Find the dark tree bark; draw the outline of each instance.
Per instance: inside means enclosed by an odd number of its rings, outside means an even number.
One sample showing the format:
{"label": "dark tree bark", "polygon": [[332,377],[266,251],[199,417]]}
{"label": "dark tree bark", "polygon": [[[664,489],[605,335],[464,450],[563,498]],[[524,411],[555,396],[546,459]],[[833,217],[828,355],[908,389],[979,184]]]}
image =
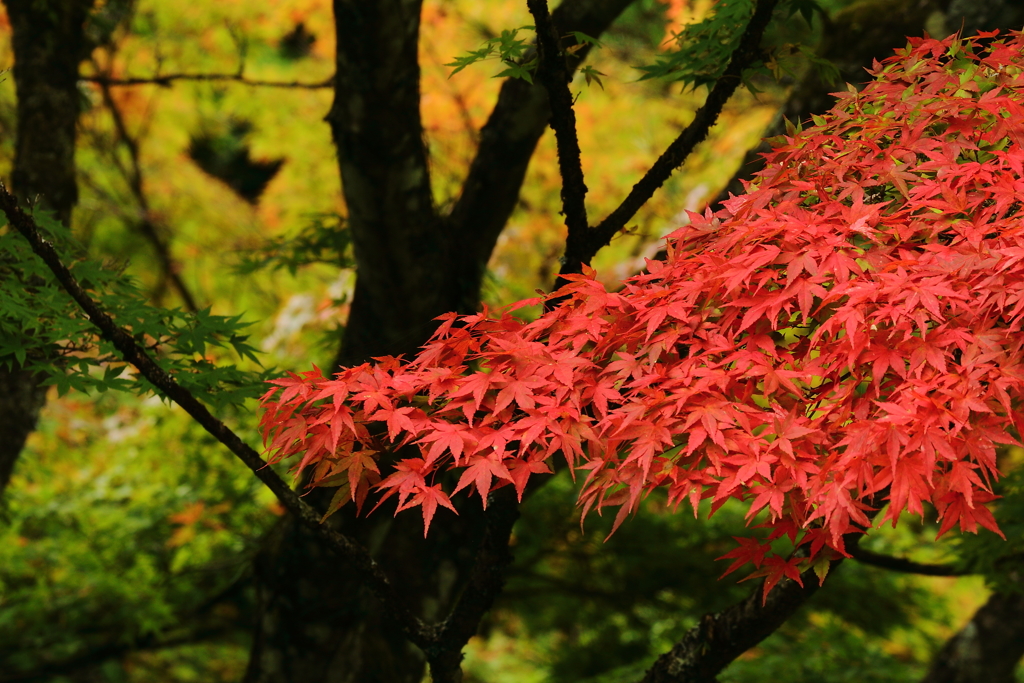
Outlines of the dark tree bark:
{"label": "dark tree bark", "polygon": [[[820,582],[812,569],[802,573],[802,585],[788,578],[782,580],[763,598],[763,579],[745,600],[715,614],[708,614],[666,653],[660,656],[646,673],[641,683],[716,683],[718,674],[739,656],[772,634],[783,624],[819,590]],[[833,563],[833,570],[842,561],[838,560]]]}
{"label": "dark tree bark", "polygon": [[[344,341],[336,365],[348,365],[386,354],[413,353],[435,328],[435,316],[451,311],[476,311],[484,271],[502,229],[514,209],[530,158],[550,116],[546,89],[513,78],[504,83],[497,103],[481,133],[479,147],[459,197],[448,216],[441,216],[434,206],[419,111],[419,69],[417,55],[419,1],[401,0],[369,4],[336,0],[335,11],[339,43],[336,98],[327,119],[334,135],[357,261],[357,281]],[[553,13],[554,24],[564,33],[571,30],[599,36],[632,0],[568,0]],[[570,58],[569,69],[575,69],[589,51],[585,47]]]}
{"label": "dark tree bark", "polygon": [[[57,218],[67,225],[77,198],[74,160],[76,123],[79,110],[78,65],[87,50],[84,27],[93,0],[4,0],[11,23],[15,62],[13,70],[17,96],[17,134],[11,183],[13,191],[23,199],[54,212]],[[6,487],[27,437],[34,428],[45,400],[46,388],[40,385],[38,377],[20,368],[0,367],[0,493]]]}
{"label": "dark tree bark", "polygon": [[1024,594],[995,592],[976,613],[968,624],[946,643],[934,659],[928,673],[921,683],[1013,683],[1016,679],[1014,673],[1024,654]]}
{"label": "dark tree bark", "polygon": [[[337,364],[350,364],[387,354],[414,353],[434,329],[436,316],[448,311],[475,311],[487,261],[516,203],[529,160],[550,116],[545,89],[512,79],[503,85],[497,103],[480,136],[480,144],[460,196],[447,217],[434,206],[420,114],[418,49],[420,0],[383,0],[373,3],[350,0],[334,0],[338,44],[336,98],[327,119],[334,135],[357,263],[357,285]],[[276,683],[288,681],[375,681],[419,683],[426,659],[382,618],[378,605],[359,585],[355,574],[294,521],[286,518],[273,533],[257,560],[256,579],[260,612],[246,682]],[[427,621],[443,618],[467,582],[485,527],[478,500],[461,505],[459,518],[444,512],[425,540],[418,515],[392,516],[386,508],[360,519],[344,508],[330,522],[369,547],[418,614]],[[560,30],[600,35],[632,0],[566,0],[552,16]],[[568,65],[574,70],[587,52],[580,49]]]}

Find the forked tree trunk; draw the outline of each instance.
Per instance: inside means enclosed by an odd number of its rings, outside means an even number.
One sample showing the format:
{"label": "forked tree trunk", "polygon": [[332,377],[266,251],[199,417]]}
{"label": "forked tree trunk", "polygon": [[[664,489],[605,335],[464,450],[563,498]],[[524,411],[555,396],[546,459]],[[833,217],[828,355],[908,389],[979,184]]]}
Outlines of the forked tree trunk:
{"label": "forked tree trunk", "polygon": [[[54,212],[60,221],[68,226],[77,195],[74,159],[77,117],[79,112],[78,67],[86,49],[84,25],[93,0],[4,0],[11,23],[15,63],[13,69],[17,98],[17,131],[14,166],[11,178],[12,190],[25,201]],[[28,435],[33,431],[45,400],[46,388],[40,384],[40,378],[18,367],[0,369],[0,494],[7,485]]]}
{"label": "forked tree trunk", "polygon": [[[418,40],[420,0],[334,0],[338,47],[336,97],[327,119],[334,135],[357,263],[357,284],[338,364],[353,364],[382,354],[413,354],[433,330],[437,314],[475,310],[487,261],[514,206],[532,153],[548,122],[547,92],[522,81],[506,81],[487,125],[481,130],[481,143],[460,197],[448,216],[440,215],[434,206],[419,110]],[[256,571],[260,611],[246,683],[374,681],[419,683],[424,673],[423,656],[380,619],[378,606],[360,587],[357,578],[287,518],[277,528],[259,556]],[[443,618],[466,578],[482,532],[478,499],[460,506],[459,518],[441,510],[425,541],[419,515],[403,514],[394,519],[384,508],[358,521],[347,508],[331,519],[370,548],[423,619]],[[566,0],[554,14],[557,26],[598,36],[606,29],[631,0]],[[571,61],[573,69],[587,53],[583,50]]]}

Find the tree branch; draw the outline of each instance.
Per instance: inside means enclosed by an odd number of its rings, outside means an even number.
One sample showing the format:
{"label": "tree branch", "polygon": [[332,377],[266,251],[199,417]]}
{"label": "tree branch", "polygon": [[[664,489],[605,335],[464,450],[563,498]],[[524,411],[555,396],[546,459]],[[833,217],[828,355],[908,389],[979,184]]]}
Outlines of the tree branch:
{"label": "tree branch", "polygon": [[290,81],[277,81],[245,78],[241,73],[172,73],[146,77],[136,77],[114,78],[103,75],[80,76],[79,80],[98,84],[108,87],[118,87],[144,85],[157,85],[161,87],[169,87],[176,81],[211,82],[224,81],[233,82],[252,87],[286,88],[297,89],[327,89],[333,87],[334,83],[333,75],[321,81],[310,82]]}
{"label": "tree branch", "polygon": [[74,299],[105,338],[151,383],[177,404],[241,460],[274,494],[282,505],[329,546],[356,567],[362,579],[409,640],[421,648],[426,648],[430,643],[423,625],[407,608],[381,567],[361,545],[320,522],[320,516],[293,491],[261,457],[225,424],[213,416],[206,407],[162,368],[137,344],[129,333],[114,322],[85,291],[62,261],[51,243],[42,238],[35,221],[21,210],[15,197],[0,182],[0,206],[12,226],[25,237],[34,251],[48,266],[67,293]]}
{"label": "tree branch", "polygon": [[858,546],[853,546],[848,550],[853,559],[861,563],[899,572],[931,576],[943,576],[950,577],[971,575],[973,573],[949,564],[937,564],[919,563],[908,559],[886,555],[859,548]]}
{"label": "tree branch", "polygon": [[[788,578],[783,578],[768,594],[766,599],[762,604],[763,580],[759,581],[756,587],[746,599],[716,614],[708,614],[666,653],[660,656],[646,674],[640,683],[715,683],[717,675],[736,658],[769,636],[791,617],[820,587],[819,580],[812,569],[801,574],[803,586]],[[830,574],[842,560],[831,562]]]}
{"label": "tree branch", "polygon": [[48,662],[26,671],[7,671],[0,674],[0,683],[26,683],[50,680],[55,677],[74,673],[109,660],[135,652],[160,650],[213,640],[232,633],[234,629],[223,627],[209,627],[162,640],[149,636],[134,642],[125,642],[120,639],[99,645],[61,660]]}
{"label": "tree branch", "polygon": [[127,149],[131,163],[131,169],[122,169],[129,187],[141,210],[141,220],[137,221],[135,226],[153,248],[163,271],[163,277],[170,280],[181,297],[187,311],[196,312],[198,308],[194,297],[182,278],[177,265],[170,254],[170,249],[158,232],[153,220],[147,196],[144,190],[138,141],[129,133],[122,113],[112,95],[109,81],[98,81],[104,102],[109,110],[118,136]]}
{"label": "tree branch", "polygon": [[686,159],[696,146],[706,138],[728,100],[740,84],[742,72],[760,56],[760,42],[778,0],[758,0],[755,11],[741,38],[728,66],[709,94],[705,103],[696,113],[694,120],[665,151],[640,181],[636,183],[621,204],[587,235],[587,239],[574,251],[570,251],[568,244],[560,274],[579,273],[584,265],[588,265],[595,254],[614,237]]}
{"label": "tree branch", "polygon": [[[764,579],[758,581],[757,586],[747,598],[716,614],[705,615],[699,624],[691,629],[670,650],[659,657],[640,683],[717,683],[716,676],[736,658],[765,639],[781,626],[824,585],[813,568],[801,573],[801,584],[785,576],[762,599]],[[888,493],[887,489],[875,493],[869,501],[865,513],[869,520],[874,519]],[[844,546],[851,554],[864,536],[860,531],[844,534]],[[832,575],[845,558],[841,557],[829,562],[825,580]],[[808,547],[804,545],[797,548],[791,556],[806,556]]]}
{"label": "tree branch", "polygon": [[527,0],[528,7],[535,20],[539,57],[537,76],[547,90],[551,113],[550,124],[555,133],[559,166],[562,182],[561,196],[564,217],[568,231],[566,252],[577,252],[585,240],[589,227],[585,203],[586,187],[580,159],[581,153],[578,140],[572,94],[569,87],[570,77],[561,48],[559,35],[551,20],[546,0]]}
{"label": "tree branch", "polygon": [[[539,82],[532,85],[520,79],[508,78],[502,85],[497,102],[480,133],[480,142],[457,200],[447,217],[449,229],[463,256],[458,277],[463,284],[466,306],[474,309],[478,305],[480,284],[487,264],[500,234],[517,204],[522,184],[533,152],[551,117],[547,90]],[[632,0],[565,0],[550,15],[558,36],[577,30],[595,37],[603,34]],[[587,44],[566,59],[568,74],[576,70],[589,53],[591,46]]]}

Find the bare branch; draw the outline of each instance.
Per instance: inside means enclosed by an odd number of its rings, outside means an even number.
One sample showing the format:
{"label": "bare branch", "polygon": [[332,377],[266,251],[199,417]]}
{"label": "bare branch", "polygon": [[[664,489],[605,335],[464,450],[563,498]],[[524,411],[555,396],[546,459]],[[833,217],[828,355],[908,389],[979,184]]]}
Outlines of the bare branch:
{"label": "bare branch", "polygon": [[571,252],[568,243],[561,274],[581,272],[583,265],[588,265],[595,254],[614,237],[686,159],[696,146],[706,138],[728,100],[740,84],[742,72],[760,56],[760,42],[778,0],[758,0],[755,11],[725,71],[718,80],[692,122],[666,150],[644,176],[631,190],[621,204],[587,235],[587,239],[575,250]]}
{"label": "bare branch", "polygon": [[[769,636],[791,617],[820,587],[818,578],[812,569],[802,573],[803,586],[788,578],[784,578],[768,593],[766,601],[762,603],[763,579],[746,599],[716,614],[708,614],[666,653],[660,656],[646,674],[640,683],[715,683],[717,675],[736,658]],[[832,571],[840,561],[832,561]]]}
{"label": "bare branch", "polygon": [[169,87],[176,81],[209,82],[232,82],[253,87],[287,88],[296,89],[327,89],[333,87],[334,83],[333,75],[321,81],[310,82],[292,81],[277,81],[247,78],[240,73],[182,73],[162,74],[150,77],[136,77],[114,78],[103,75],[91,75],[78,77],[82,81],[95,83],[109,87],[117,87],[147,85],[157,85],[161,87]]}
{"label": "bare branch", "polygon": [[[480,143],[457,200],[447,218],[449,228],[463,255],[463,272],[457,275],[464,286],[469,305],[475,307],[479,300],[479,289],[485,268],[500,234],[516,206],[527,169],[538,141],[547,127],[551,114],[546,89],[539,83],[532,85],[520,79],[508,78],[502,85],[497,102],[480,133]],[[576,30],[592,36],[602,35],[632,0],[564,0],[551,14],[552,22],[560,36]],[[587,44],[566,58],[567,68],[573,72],[588,55],[591,45]]]}
{"label": "bare branch", "polygon": [[861,563],[899,572],[931,576],[947,576],[951,577],[971,575],[973,573],[949,564],[937,564],[921,563],[906,559],[873,552],[854,546],[848,549],[853,559]]}
{"label": "bare branch", "polygon": [[25,237],[34,251],[48,266],[67,293],[74,299],[105,338],[150,382],[185,411],[241,460],[274,494],[282,505],[304,525],[354,566],[371,591],[383,605],[386,612],[411,642],[424,649],[431,644],[423,624],[406,607],[385,573],[364,547],[320,522],[320,516],[293,491],[262,458],[258,453],[222,422],[213,416],[206,407],[153,360],[83,289],[75,277],[64,264],[51,243],[43,239],[34,220],[20,209],[15,197],[0,182],[0,206],[12,226]]}
{"label": "bare branch", "polygon": [[133,642],[125,642],[120,638],[85,650],[62,660],[47,662],[32,669],[19,672],[8,670],[0,674],[0,683],[27,683],[48,680],[58,676],[65,676],[119,657],[136,652],[163,650],[198,643],[213,641],[231,634],[235,629],[219,626],[199,629],[191,632],[164,639],[159,639],[151,635]]}
{"label": "bare branch", "polygon": [[104,102],[110,112],[118,137],[128,150],[131,165],[130,169],[121,169],[141,211],[141,219],[135,222],[135,227],[152,246],[163,271],[163,277],[170,280],[184,302],[186,310],[194,312],[199,309],[193,295],[181,277],[178,266],[171,256],[169,245],[165,243],[152,219],[148,198],[145,193],[140,160],[139,142],[129,133],[122,113],[112,95],[110,82],[106,81],[98,81]]}
{"label": "bare branch", "polygon": [[581,249],[586,240],[589,227],[585,204],[586,187],[580,159],[581,153],[578,141],[573,99],[569,86],[570,76],[561,47],[558,33],[552,22],[546,0],[527,0],[528,7],[535,20],[539,60],[536,75],[548,92],[551,112],[550,124],[555,133],[559,166],[562,182],[561,196],[564,218],[568,230],[566,251],[571,254]]}

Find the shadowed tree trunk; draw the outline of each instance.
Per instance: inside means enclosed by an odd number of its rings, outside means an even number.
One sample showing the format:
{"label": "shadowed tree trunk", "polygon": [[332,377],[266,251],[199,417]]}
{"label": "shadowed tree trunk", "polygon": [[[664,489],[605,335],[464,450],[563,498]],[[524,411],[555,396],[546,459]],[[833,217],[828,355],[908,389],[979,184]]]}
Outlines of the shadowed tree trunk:
{"label": "shadowed tree trunk", "polygon": [[968,624],[944,645],[933,661],[929,671],[921,683],[1013,683],[1016,679],[1014,673],[1024,654],[1024,594],[1002,593],[996,592],[976,613]]}
{"label": "shadowed tree trunk", "polygon": [[[78,66],[86,51],[84,27],[93,0],[4,0],[11,23],[15,62],[13,70],[17,97],[17,131],[14,165],[11,178],[12,190],[28,203],[53,211],[61,222],[68,226],[77,195],[74,160],[76,123],[79,109]],[[0,493],[6,487],[27,437],[34,428],[45,399],[46,390],[34,375],[19,368],[0,367]]]}
{"label": "shadowed tree trunk", "polygon": [[[353,364],[384,354],[413,354],[434,329],[436,316],[449,311],[471,312],[477,308],[484,270],[499,235],[515,205],[530,158],[547,125],[549,114],[545,89],[517,80],[506,81],[487,124],[481,131],[479,147],[460,196],[448,215],[441,215],[434,205],[420,114],[418,47],[420,0],[383,0],[374,3],[334,0],[338,41],[336,98],[327,119],[335,140],[357,264],[357,283],[338,364]],[[257,559],[257,579],[260,613],[246,682],[325,681],[421,681],[424,668],[422,655],[389,625],[381,622],[377,605],[358,585],[355,575],[290,520],[284,518]],[[345,508],[331,520],[368,545],[422,618],[441,618],[465,581],[483,530],[478,502],[469,502],[456,518],[448,513],[423,540],[422,521],[415,515],[392,516],[386,508],[363,520]],[[568,0],[553,14],[559,28],[600,35],[631,0]],[[585,48],[574,55],[573,68],[586,56]]]}

